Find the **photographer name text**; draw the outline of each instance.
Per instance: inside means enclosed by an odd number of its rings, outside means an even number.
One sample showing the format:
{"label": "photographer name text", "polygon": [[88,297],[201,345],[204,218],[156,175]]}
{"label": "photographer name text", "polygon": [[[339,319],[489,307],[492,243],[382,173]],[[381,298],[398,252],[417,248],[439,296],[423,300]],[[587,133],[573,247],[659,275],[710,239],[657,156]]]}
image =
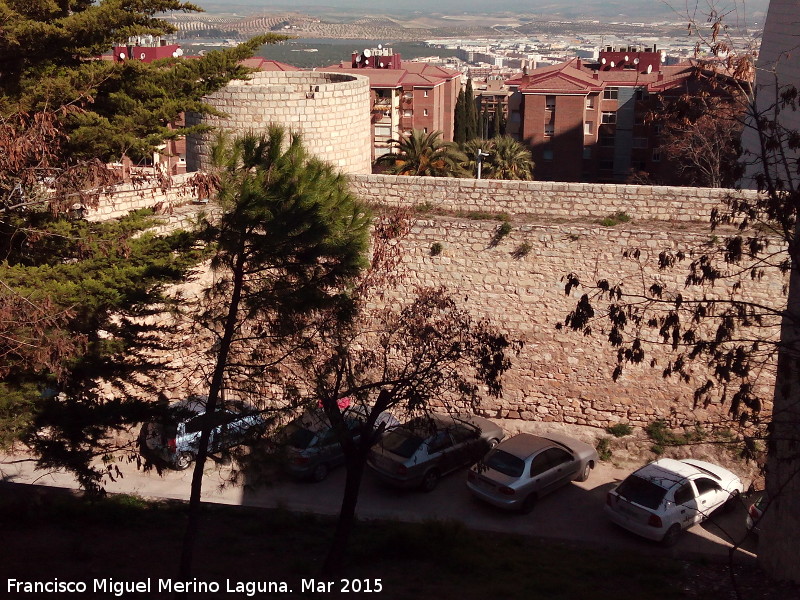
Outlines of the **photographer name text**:
{"label": "photographer name text", "polygon": [[149,578],[134,581],[109,578],[95,579],[85,581],[53,579],[36,581],[8,578],[6,589],[8,594],[83,594],[89,592],[100,594],[106,593],[118,597],[129,594],[140,593],[222,593],[237,594],[250,597],[262,594],[290,593],[297,591],[304,593],[380,593],[383,588],[381,579],[340,579],[336,580],[302,579],[298,582],[253,580],[248,581],[229,579],[222,581],[206,581],[195,578],[187,581],[171,579]]}

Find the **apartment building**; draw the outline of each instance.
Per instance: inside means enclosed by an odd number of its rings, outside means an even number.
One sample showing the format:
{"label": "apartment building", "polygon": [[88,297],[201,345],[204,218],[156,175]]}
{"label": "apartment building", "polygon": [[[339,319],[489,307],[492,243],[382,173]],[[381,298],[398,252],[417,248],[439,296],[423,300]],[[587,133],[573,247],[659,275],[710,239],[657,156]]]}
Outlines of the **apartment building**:
{"label": "apartment building", "polygon": [[665,65],[663,54],[654,47],[607,47],[601,51],[597,63],[587,63],[578,57],[562,63],[533,70],[505,83],[515,92],[509,99],[507,133],[529,145],[536,165],[536,178],[540,180],[618,182],[627,181],[635,172],[646,172],[658,181],[674,184],[682,183],[673,166],[663,159],[659,143],[660,125],[645,122],[648,96],[655,94],[682,94],[704,84],[694,64]]}
{"label": "apartment building", "polygon": [[394,53],[392,49],[380,47],[353,53],[349,64],[342,63],[319,69],[328,72],[346,72],[369,77],[372,96],[371,118],[372,128],[372,160],[393,150],[390,140],[395,140],[415,129],[426,132],[441,131],[444,141],[453,141],[455,104],[461,85],[461,73],[424,62],[403,61],[399,53]]}

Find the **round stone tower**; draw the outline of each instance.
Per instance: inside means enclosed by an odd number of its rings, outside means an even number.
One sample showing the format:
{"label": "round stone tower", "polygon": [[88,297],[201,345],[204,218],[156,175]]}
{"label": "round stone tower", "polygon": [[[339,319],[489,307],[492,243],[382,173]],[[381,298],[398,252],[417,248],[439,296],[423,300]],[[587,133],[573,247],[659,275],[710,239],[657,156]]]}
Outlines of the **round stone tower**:
{"label": "round stone tower", "polygon": [[[273,122],[302,134],[305,147],[314,155],[348,174],[366,174],[371,172],[371,132],[370,112],[371,104],[369,78],[357,75],[301,71],[287,72],[255,72],[249,81],[235,81],[204,99],[227,116],[223,117],[186,113],[187,126],[201,123],[232,132],[262,132]],[[191,171],[208,168],[210,149],[216,135],[214,131],[207,133],[187,136],[186,145],[187,168]]]}

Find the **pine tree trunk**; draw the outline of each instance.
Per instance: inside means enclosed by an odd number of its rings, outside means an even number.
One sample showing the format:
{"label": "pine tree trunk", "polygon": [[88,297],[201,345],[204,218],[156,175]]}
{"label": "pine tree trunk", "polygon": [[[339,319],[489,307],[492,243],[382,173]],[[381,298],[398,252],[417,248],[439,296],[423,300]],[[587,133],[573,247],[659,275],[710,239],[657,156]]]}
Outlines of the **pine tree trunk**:
{"label": "pine tree trunk", "polygon": [[322,569],[322,577],[329,580],[337,577],[341,574],[346,555],[346,551],[355,521],[355,512],[366,462],[366,456],[361,444],[359,444],[355,455],[347,457],[346,468],[347,468],[345,488],[341,507],[332,543]]}
{"label": "pine tree trunk", "polygon": [[[209,427],[202,430],[192,478],[188,517],[182,548],[179,576],[181,581],[190,581],[192,576],[193,555],[200,523],[202,481],[205,463],[207,458],[211,421],[208,421]],[[229,353],[236,328],[244,278],[244,250],[239,253],[233,273],[233,287],[216,363],[210,386],[205,411],[212,414],[216,409],[221,391]],[[176,593],[176,598],[186,598],[186,593]]]}

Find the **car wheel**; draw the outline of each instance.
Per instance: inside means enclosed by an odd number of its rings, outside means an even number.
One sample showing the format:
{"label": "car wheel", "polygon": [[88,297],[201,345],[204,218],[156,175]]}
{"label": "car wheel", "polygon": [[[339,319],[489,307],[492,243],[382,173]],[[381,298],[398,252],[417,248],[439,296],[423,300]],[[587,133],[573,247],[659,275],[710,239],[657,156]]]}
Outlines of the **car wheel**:
{"label": "car wheel", "polygon": [[667,531],[662,539],[662,544],[665,546],[670,547],[675,545],[682,531],[681,526],[676,523],[671,526]]}
{"label": "car wheel", "polygon": [[533,509],[538,499],[537,493],[533,492],[526,497],[521,506],[521,512],[525,514],[530,513]]}
{"label": "car wheel", "polygon": [[724,504],[724,509],[727,511],[733,511],[740,502],[740,494],[739,490],[734,489],[729,495],[729,497]]}
{"label": "car wheel", "polygon": [[586,481],[589,477],[594,466],[592,461],[588,461],[584,467],[580,474],[575,481],[582,482]]}
{"label": "car wheel", "polygon": [[177,470],[184,470],[190,466],[194,460],[194,455],[189,452],[181,452],[176,458],[174,465]]}
{"label": "car wheel", "polygon": [[315,482],[320,482],[326,479],[329,472],[329,467],[324,463],[320,463],[312,470],[312,480]]}
{"label": "car wheel", "polygon": [[493,449],[499,444],[499,440],[494,438],[493,438],[488,441],[489,450]]}
{"label": "car wheel", "polygon": [[435,469],[430,469],[424,476],[420,487],[422,491],[426,492],[430,492],[434,490],[437,486],[440,476],[439,472]]}

